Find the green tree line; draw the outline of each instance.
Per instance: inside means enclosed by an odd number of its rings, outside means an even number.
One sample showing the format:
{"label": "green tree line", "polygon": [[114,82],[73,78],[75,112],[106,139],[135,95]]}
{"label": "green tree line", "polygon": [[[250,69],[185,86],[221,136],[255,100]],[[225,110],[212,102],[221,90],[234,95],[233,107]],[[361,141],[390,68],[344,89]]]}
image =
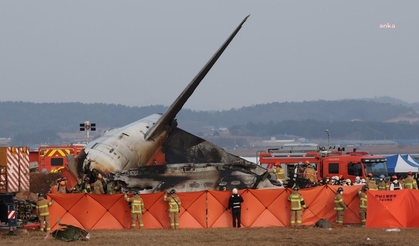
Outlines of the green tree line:
{"label": "green tree line", "polygon": [[[270,135],[288,133],[310,138],[318,134],[324,134],[324,129],[328,128],[336,134],[340,134],[347,137],[372,139],[413,138],[415,125],[397,124],[388,124],[383,122],[403,115],[416,112],[412,107],[396,103],[377,102],[373,100],[347,100],[331,101],[320,100],[316,101],[292,102],[261,104],[235,109],[216,111],[195,111],[187,109],[181,110],[177,118],[179,127],[198,135],[204,126],[231,128],[231,133],[239,135]],[[155,105],[140,107],[133,107],[121,105],[98,103],[89,104],[79,103],[41,103],[19,102],[0,102],[0,138],[9,138],[18,139],[20,144],[26,141],[36,142],[61,141],[56,133],[74,133],[79,132],[79,124],[87,120],[96,123],[99,131],[120,127],[155,113],[163,113],[167,110],[167,106]]]}

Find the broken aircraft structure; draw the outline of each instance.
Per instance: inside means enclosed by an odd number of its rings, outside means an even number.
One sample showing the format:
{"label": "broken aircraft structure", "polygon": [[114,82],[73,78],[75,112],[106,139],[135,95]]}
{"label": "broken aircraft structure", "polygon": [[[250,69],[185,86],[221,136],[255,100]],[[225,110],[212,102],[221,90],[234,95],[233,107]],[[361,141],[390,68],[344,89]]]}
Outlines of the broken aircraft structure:
{"label": "broken aircraft structure", "polygon": [[276,188],[268,178],[270,176],[266,169],[229,153],[223,149],[177,127],[176,116],[191,95],[239,31],[246,20],[248,15],[234,31],[219,49],[184,90],[164,114],[154,114],[123,127],[109,131],[101,137],[89,143],[69,164],[70,168],[80,181],[86,176],[94,179],[99,173],[108,177],[110,181],[116,181],[122,184],[124,190],[138,190],[144,193],[152,193],[172,189],[182,192],[209,190],[223,190],[235,188]]}

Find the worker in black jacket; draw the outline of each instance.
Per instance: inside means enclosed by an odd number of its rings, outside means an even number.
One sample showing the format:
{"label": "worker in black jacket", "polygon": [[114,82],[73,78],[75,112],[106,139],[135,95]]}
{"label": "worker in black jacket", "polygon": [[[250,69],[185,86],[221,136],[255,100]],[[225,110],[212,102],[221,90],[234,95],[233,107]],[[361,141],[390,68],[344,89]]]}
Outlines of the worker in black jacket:
{"label": "worker in black jacket", "polygon": [[233,227],[236,227],[236,218],[237,220],[237,227],[240,228],[241,226],[241,203],[244,201],[242,197],[238,194],[237,195],[238,192],[236,188],[232,189],[233,195],[230,197],[228,206],[228,210],[232,209]]}

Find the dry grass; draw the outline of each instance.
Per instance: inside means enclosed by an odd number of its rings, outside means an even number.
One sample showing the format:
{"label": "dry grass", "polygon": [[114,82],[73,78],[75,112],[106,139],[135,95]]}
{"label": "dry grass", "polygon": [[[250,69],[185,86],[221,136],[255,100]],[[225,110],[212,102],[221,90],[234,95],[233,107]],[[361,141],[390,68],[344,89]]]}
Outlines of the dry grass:
{"label": "dry grass", "polygon": [[264,228],[243,228],[239,229],[231,228],[197,229],[181,229],[176,231],[163,229],[145,230],[94,230],[90,231],[91,237],[90,241],[71,243],[64,242],[53,239],[44,242],[43,238],[44,234],[38,231],[30,231],[27,233],[20,232],[20,236],[10,237],[2,236],[8,231],[2,231],[0,238],[0,245],[26,245],[30,246],[47,245],[67,245],[71,244],[84,245],[155,245],[162,246],[185,245],[200,245],[204,246],[216,245],[218,246],[247,245],[345,245],[410,245],[415,244],[417,235],[419,229],[403,229],[399,232],[386,232],[385,229],[373,229],[358,227],[346,227],[342,229],[334,229],[330,230],[315,228],[307,228],[299,230],[295,230],[290,228],[276,227]]}

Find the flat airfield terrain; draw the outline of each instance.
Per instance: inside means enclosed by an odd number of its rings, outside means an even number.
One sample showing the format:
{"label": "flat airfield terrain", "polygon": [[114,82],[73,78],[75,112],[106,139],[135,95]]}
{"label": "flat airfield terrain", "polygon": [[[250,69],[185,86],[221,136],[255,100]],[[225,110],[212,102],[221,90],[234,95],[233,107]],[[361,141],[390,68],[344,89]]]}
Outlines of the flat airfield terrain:
{"label": "flat airfield terrain", "polygon": [[139,230],[90,230],[91,238],[89,241],[67,242],[60,241],[53,238],[49,240],[44,240],[44,233],[37,231],[24,231],[18,230],[19,236],[3,236],[8,231],[1,231],[0,241],[0,245],[26,245],[30,246],[47,245],[146,245],[166,246],[183,245],[199,245],[206,246],[215,245],[219,246],[248,245],[337,245],[415,245],[417,241],[418,228],[410,229],[402,229],[398,232],[388,232],[384,229],[372,228],[373,229],[356,226],[351,226],[342,228],[324,229],[308,227],[296,230],[291,228],[277,227],[253,228],[221,228],[199,229],[183,229],[177,230],[161,229]]}

